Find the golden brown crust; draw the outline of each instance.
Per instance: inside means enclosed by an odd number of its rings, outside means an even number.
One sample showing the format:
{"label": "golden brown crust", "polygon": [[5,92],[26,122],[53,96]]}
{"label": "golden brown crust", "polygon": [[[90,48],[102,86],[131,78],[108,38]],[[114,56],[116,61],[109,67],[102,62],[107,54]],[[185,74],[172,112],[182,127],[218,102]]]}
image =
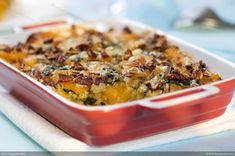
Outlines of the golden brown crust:
{"label": "golden brown crust", "polygon": [[44,31],[31,34],[24,43],[20,43],[12,47],[2,44],[0,46],[0,58],[4,59],[12,64],[22,71],[28,74],[42,83],[50,87],[61,95],[71,100],[81,104],[90,105],[103,105],[114,104],[133,100],[157,95],[182,89],[210,83],[221,79],[219,75],[208,70],[206,65],[203,61],[196,62],[186,55],[176,46],[169,43],[165,36],[153,32],[145,33],[136,33],[130,27],[125,27],[121,30],[112,29],[111,31],[101,32],[76,25],[55,31]]}

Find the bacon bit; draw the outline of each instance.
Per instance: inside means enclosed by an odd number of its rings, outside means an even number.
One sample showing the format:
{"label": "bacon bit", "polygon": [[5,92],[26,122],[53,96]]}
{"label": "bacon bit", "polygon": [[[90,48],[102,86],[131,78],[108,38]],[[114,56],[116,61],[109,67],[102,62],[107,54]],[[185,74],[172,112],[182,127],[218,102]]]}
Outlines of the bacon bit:
{"label": "bacon bit", "polygon": [[150,39],[151,42],[149,42],[153,44],[157,43],[158,38],[160,38],[160,35],[156,34],[155,33],[152,37],[151,39],[150,37]]}
{"label": "bacon bit", "polygon": [[166,38],[163,36],[162,36],[157,40],[156,47],[157,48],[165,49],[169,46],[168,45]]}
{"label": "bacon bit", "polygon": [[127,49],[124,53],[123,59],[126,60],[128,60],[132,55],[132,51],[129,49]]}
{"label": "bacon bit", "polygon": [[94,81],[95,85],[99,85],[101,83],[106,83],[108,81],[108,77],[96,77]]}
{"label": "bacon bit", "polygon": [[186,80],[187,79],[184,75],[175,73],[171,73],[171,74],[166,75],[166,78],[169,80]]}
{"label": "bacon bit", "polygon": [[85,68],[82,66],[83,65],[78,62],[76,60],[73,64],[73,68],[76,70],[83,70]]}
{"label": "bacon bit", "polygon": [[132,30],[127,26],[123,28],[123,32],[128,34],[132,34]]}
{"label": "bacon bit", "polygon": [[34,78],[39,79],[43,78],[42,77],[41,72],[37,70],[31,70],[30,74],[29,75]]}
{"label": "bacon bit", "polygon": [[186,69],[190,71],[194,68],[193,67],[192,64],[188,64],[184,66],[186,67]]}
{"label": "bacon bit", "polygon": [[202,68],[206,68],[206,64],[201,60],[199,62],[199,67]]}
{"label": "bacon bit", "polygon": [[91,77],[79,75],[73,80],[77,83],[83,85],[87,85],[88,86],[92,85],[93,81]]}
{"label": "bacon bit", "polygon": [[77,50],[82,51],[86,51],[91,49],[91,45],[89,44],[84,43],[80,44],[77,46],[76,47]]}
{"label": "bacon bit", "polygon": [[35,54],[44,54],[45,52],[41,46],[40,48],[38,48],[35,52]]}
{"label": "bacon bit", "polygon": [[67,57],[61,54],[57,53],[54,52],[54,51],[50,51],[46,53],[45,52],[45,56],[46,56],[48,60],[54,60],[58,63],[63,63],[66,59]]}
{"label": "bacon bit", "polygon": [[184,75],[179,72],[179,70],[171,68],[169,70],[168,68],[166,72],[165,73],[165,78],[169,80],[187,80],[187,79]]}
{"label": "bacon bit", "polygon": [[144,65],[147,69],[153,70],[156,66],[157,64],[157,60],[156,59],[152,59],[152,60]]}
{"label": "bacon bit", "polygon": [[66,59],[67,58],[63,55],[59,55],[61,54],[57,55],[56,60],[58,63],[63,63]]}
{"label": "bacon bit", "polygon": [[28,50],[35,50],[35,47],[31,45],[29,45],[28,48]]}
{"label": "bacon bit", "polygon": [[152,50],[161,49],[159,50],[166,49],[168,47],[168,43],[165,37],[165,36],[157,34],[155,34],[147,40],[147,42],[146,46],[147,50],[151,51]]}
{"label": "bacon bit", "polygon": [[101,55],[102,58],[108,58],[109,56],[106,52],[102,52]]}
{"label": "bacon bit", "polygon": [[37,41],[37,37],[38,33],[32,33],[26,40],[27,43],[32,43]]}
{"label": "bacon bit", "polygon": [[43,84],[54,87],[57,85],[57,82],[50,80],[51,81],[46,81],[48,82],[43,81]]}
{"label": "bacon bit", "polygon": [[57,83],[58,82],[65,82],[72,81],[73,80],[73,76],[64,74],[60,74],[59,72],[58,77]]}
{"label": "bacon bit", "polygon": [[49,38],[49,39],[43,41],[44,44],[49,44],[53,43],[54,39],[53,41],[53,38]]}
{"label": "bacon bit", "polygon": [[179,70],[175,69],[174,69],[170,67],[171,68],[168,68],[164,75],[165,79],[170,80],[174,80],[172,81],[176,80],[174,81],[179,81],[179,83],[188,84],[189,80],[186,76],[180,73]]}
{"label": "bacon bit", "polygon": [[182,67],[182,63],[180,62],[176,64],[178,68],[179,67]]}
{"label": "bacon bit", "polygon": [[97,56],[98,55],[91,50],[88,50],[87,53],[90,58],[96,58]]}

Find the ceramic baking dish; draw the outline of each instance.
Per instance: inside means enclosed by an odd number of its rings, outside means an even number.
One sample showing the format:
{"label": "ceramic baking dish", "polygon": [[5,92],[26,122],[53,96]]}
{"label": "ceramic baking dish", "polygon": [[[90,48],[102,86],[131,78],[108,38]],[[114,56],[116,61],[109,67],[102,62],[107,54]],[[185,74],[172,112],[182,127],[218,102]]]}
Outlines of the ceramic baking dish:
{"label": "ceramic baking dish", "polygon": [[[217,82],[211,84],[183,90],[154,97],[108,106],[85,106],[74,103],[62,97],[48,88],[15,68],[2,60],[0,60],[0,83],[10,91],[10,93],[22,101],[33,110],[58,127],[70,135],[91,145],[100,146],[152,135],[187,126],[212,119],[223,114],[228,107],[233,95],[235,88],[235,65],[209,52],[164,33],[139,23],[127,20],[105,20],[97,22],[83,22],[82,24],[91,26],[99,30],[103,30],[109,27],[121,27],[125,25],[130,26],[138,31],[149,29],[165,35],[171,43],[177,45],[184,51],[185,51],[196,60],[204,60],[211,71],[220,73],[223,79]],[[0,42],[4,42],[10,44],[14,44],[25,39],[29,34],[50,24],[40,24],[38,25],[26,26],[21,29],[22,31],[12,35],[5,36],[0,38]],[[61,22],[60,25],[68,25]]]}

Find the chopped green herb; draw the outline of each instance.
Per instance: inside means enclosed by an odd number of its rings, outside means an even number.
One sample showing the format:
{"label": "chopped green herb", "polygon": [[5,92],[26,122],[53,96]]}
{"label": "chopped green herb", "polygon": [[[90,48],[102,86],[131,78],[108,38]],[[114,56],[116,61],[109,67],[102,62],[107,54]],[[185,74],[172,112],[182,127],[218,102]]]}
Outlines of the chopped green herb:
{"label": "chopped green herb", "polygon": [[86,105],[90,105],[94,104],[97,100],[97,99],[91,97],[87,97],[84,101],[85,106]]}
{"label": "chopped green herb", "polygon": [[105,106],[103,105],[107,105],[103,102],[100,102],[100,105]]}
{"label": "chopped green herb", "polygon": [[69,65],[65,65],[58,68],[61,70],[67,70],[71,68]]}
{"label": "chopped green herb", "polygon": [[68,95],[69,95],[69,99],[71,99],[71,100],[76,102],[81,101],[76,93],[72,92],[69,92]]}
{"label": "chopped green herb", "polygon": [[49,73],[51,73],[55,70],[51,67],[53,66],[48,66],[50,65],[47,66],[43,69],[42,74],[43,76],[47,76],[51,74]]}
{"label": "chopped green herb", "polygon": [[74,91],[66,88],[63,88],[63,91],[67,93],[71,93],[69,92],[74,93],[76,93]]}

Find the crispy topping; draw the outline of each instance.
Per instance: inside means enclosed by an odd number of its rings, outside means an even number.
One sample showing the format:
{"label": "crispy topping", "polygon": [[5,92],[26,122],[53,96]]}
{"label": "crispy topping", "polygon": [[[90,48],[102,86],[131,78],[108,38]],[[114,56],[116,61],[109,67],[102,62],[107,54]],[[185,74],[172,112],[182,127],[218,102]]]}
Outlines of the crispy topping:
{"label": "crispy topping", "polygon": [[127,49],[124,53],[124,57],[123,58],[124,60],[128,60],[132,55],[132,51],[129,49]]}
{"label": "crispy topping", "polygon": [[88,50],[87,53],[90,58],[96,58],[97,56],[97,54],[91,50]]}
{"label": "crispy topping", "polygon": [[36,49],[35,54],[44,54],[44,51],[42,47],[38,47],[40,48]]}
{"label": "crispy topping", "polygon": [[81,85],[87,85],[88,86],[92,85],[93,81],[94,80],[90,77],[81,75],[77,75],[75,78],[75,82]]}
{"label": "crispy topping", "polygon": [[180,48],[168,42],[166,37],[160,34],[148,31],[138,32],[128,26],[122,28],[122,30],[113,28],[106,32],[102,32],[82,26],[77,25],[73,25],[68,28],[59,28],[58,30],[37,32],[30,35],[25,42],[12,46],[0,44],[0,58],[12,63],[15,67],[31,76],[45,85],[49,86],[59,94],[77,103],[87,105],[106,105],[125,102],[142,98],[149,97],[182,89],[201,85],[213,82],[222,79],[217,73],[211,73],[203,61],[196,62],[190,57],[183,53]]}
{"label": "crispy topping", "polygon": [[76,50],[77,49],[80,51],[86,51],[91,49],[91,45],[90,44],[82,43],[83,44],[78,44],[80,45],[76,46]]}
{"label": "crispy topping", "polygon": [[37,70],[31,70],[30,74],[29,75],[34,78],[39,79],[43,78],[42,77],[41,72]]}
{"label": "crispy topping", "polygon": [[66,56],[62,55],[58,54],[60,55],[57,55],[56,60],[58,63],[62,63],[66,60]]}
{"label": "crispy topping", "polygon": [[12,47],[17,51],[22,51],[22,49],[24,45],[21,43],[19,43],[15,46]]}
{"label": "crispy topping", "polygon": [[99,85],[101,83],[106,83],[108,81],[108,77],[96,77],[94,81],[94,84]]}
{"label": "crispy topping", "polygon": [[43,43],[45,44],[49,44],[53,43],[53,38],[50,38],[46,40],[45,39]]}
{"label": "crispy topping", "polygon": [[165,79],[174,80],[186,80],[187,78],[176,69],[172,70],[171,72],[165,76],[167,78]]}
{"label": "crispy topping", "polygon": [[72,81],[73,80],[73,76],[69,75],[61,74],[59,72],[58,77],[57,83],[58,82],[65,82]]}
{"label": "crispy topping", "polygon": [[27,38],[26,42],[28,43],[32,43],[37,41],[37,39],[38,33],[33,33]]}
{"label": "crispy topping", "polygon": [[109,57],[109,56],[106,52],[102,52],[101,55],[103,59],[104,57],[104,59]]}
{"label": "crispy topping", "polygon": [[94,105],[97,100],[97,99],[91,97],[87,97],[84,101],[84,104],[87,105]]}
{"label": "crispy topping", "polygon": [[123,32],[128,34],[132,34],[132,30],[127,26],[123,28]]}
{"label": "crispy topping", "polygon": [[106,39],[106,35],[105,37],[104,33],[100,32],[97,32],[97,34],[98,38],[102,41],[105,41]]}
{"label": "crispy topping", "polygon": [[83,65],[78,62],[76,60],[73,64],[74,71],[75,70],[79,70],[77,71],[84,70],[84,67],[82,66]]}
{"label": "crispy topping", "polygon": [[201,60],[199,62],[200,68],[206,68],[206,64]]}
{"label": "crispy topping", "polygon": [[188,64],[184,66],[186,67],[186,69],[190,71],[194,68],[193,67],[192,64]]}
{"label": "crispy topping", "polygon": [[150,51],[155,50],[161,50],[161,51],[166,49],[168,45],[168,43],[165,37],[165,36],[160,35],[158,34],[154,34],[152,37],[148,38],[147,43],[149,43],[145,46],[148,48],[146,49]]}

